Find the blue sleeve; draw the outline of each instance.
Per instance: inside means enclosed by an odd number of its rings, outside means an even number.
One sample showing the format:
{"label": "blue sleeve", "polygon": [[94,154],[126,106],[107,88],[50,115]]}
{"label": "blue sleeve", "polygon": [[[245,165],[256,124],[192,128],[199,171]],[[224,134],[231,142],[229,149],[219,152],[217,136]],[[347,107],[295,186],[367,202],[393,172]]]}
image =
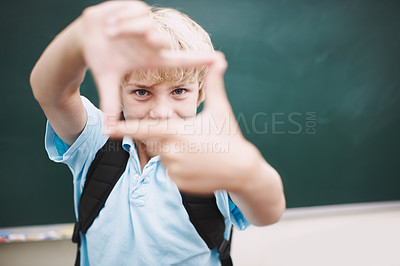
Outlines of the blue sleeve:
{"label": "blue sleeve", "polygon": [[216,191],[215,193],[217,204],[221,212],[225,218],[227,220],[231,223],[239,230],[243,230],[247,228],[250,224],[246,219],[240,210],[231,200],[228,196],[228,193],[225,191]]}
{"label": "blue sleeve", "polygon": [[67,164],[73,175],[75,200],[79,199],[86,177],[87,169],[88,169],[98,150],[104,145],[108,137],[102,134],[102,130],[103,116],[101,111],[92,104],[89,100],[82,96],[81,98],[85,108],[87,116],[87,122],[82,132],[70,147],[58,137],[48,120],[46,127],[45,140],[45,148],[50,159],[55,162]]}
{"label": "blue sleeve", "polygon": [[230,198],[228,198],[229,205],[231,216],[234,217],[235,222],[236,222],[235,226],[240,230],[243,230],[247,228],[250,224],[246,219],[238,207],[232,202]]}

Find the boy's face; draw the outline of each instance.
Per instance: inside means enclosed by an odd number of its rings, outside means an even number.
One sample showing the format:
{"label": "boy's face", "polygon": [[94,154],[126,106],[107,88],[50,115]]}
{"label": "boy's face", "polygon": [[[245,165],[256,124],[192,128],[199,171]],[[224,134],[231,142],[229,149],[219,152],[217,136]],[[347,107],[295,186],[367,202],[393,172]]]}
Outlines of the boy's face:
{"label": "boy's face", "polygon": [[174,84],[167,82],[153,84],[148,81],[136,81],[131,78],[127,84],[123,86],[121,95],[124,115],[127,120],[134,119],[161,119],[194,117],[196,115],[197,107],[199,103],[199,86],[198,82],[182,84]]}

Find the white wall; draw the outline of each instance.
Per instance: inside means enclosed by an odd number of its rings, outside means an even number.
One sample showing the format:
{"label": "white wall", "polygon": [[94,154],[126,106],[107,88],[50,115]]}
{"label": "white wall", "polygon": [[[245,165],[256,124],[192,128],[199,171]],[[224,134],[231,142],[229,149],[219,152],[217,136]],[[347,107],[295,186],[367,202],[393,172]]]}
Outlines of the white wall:
{"label": "white wall", "polygon": [[[274,225],[266,227],[251,227],[242,232],[235,231],[233,238],[232,255],[235,266],[359,266],[400,266],[400,201],[391,203],[376,203],[293,209],[287,210],[281,221]],[[70,240],[56,240],[52,241],[44,241],[0,244],[0,266],[54,266],[73,265],[75,257],[76,247]]]}

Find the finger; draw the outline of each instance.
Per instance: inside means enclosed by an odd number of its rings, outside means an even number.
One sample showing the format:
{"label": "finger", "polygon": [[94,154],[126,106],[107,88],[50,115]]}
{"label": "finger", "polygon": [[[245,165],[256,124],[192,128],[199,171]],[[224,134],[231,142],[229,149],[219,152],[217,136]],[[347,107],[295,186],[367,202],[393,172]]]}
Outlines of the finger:
{"label": "finger", "polygon": [[144,142],[156,139],[161,142],[163,142],[169,139],[174,138],[179,132],[179,125],[180,121],[176,120],[150,120],[144,119],[142,120],[134,120],[120,121],[111,126],[108,127],[105,133],[109,135],[114,138],[121,138],[125,136],[129,136],[133,138]]}
{"label": "finger", "polygon": [[[123,13],[127,10],[137,9],[140,10],[140,6],[146,5],[145,3],[141,2],[138,1],[133,4],[131,1],[105,1],[105,2],[92,6],[85,8],[84,13],[95,14],[99,16],[101,16],[102,20],[101,20],[104,24],[105,25],[110,22],[113,23],[113,21],[118,21],[118,14],[122,14]],[[139,3],[139,5],[136,4]]]}
{"label": "finger", "polygon": [[208,71],[204,81],[205,92],[206,96],[203,110],[215,110],[219,109],[223,111],[227,109],[231,109],[229,101],[226,92],[224,82],[224,76],[227,66],[227,62],[222,52],[217,51],[216,54],[215,59],[208,69]]}
{"label": "finger", "polygon": [[169,47],[169,43],[167,38],[166,37],[155,30],[151,30],[147,32],[146,32],[144,37],[145,37],[146,42],[152,47],[156,48],[157,49],[168,49]]}
{"label": "finger", "polygon": [[224,76],[227,66],[227,62],[224,55],[220,52],[217,52],[216,60],[214,62],[209,68],[204,81],[205,98],[204,107],[201,114],[204,119],[211,119],[213,124],[217,125],[217,131],[235,135],[241,134],[240,129],[227,96],[224,83]]}
{"label": "finger", "polygon": [[140,17],[149,16],[151,13],[151,7],[145,3],[137,1],[138,2],[132,3],[133,2],[128,2],[129,5],[124,6],[124,8],[119,10],[118,11],[111,14],[107,19],[107,25],[115,25],[125,20],[129,20]]}
{"label": "finger", "polygon": [[100,102],[100,108],[104,113],[104,118],[105,126],[110,124],[114,124],[120,119],[121,107],[120,89],[119,87],[120,81],[120,77],[115,73],[108,73],[98,74],[94,73],[95,80],[98,90]]}
{"label": "finger", "polygon": [[171,51],[163,50],[161,53],[161,57],[160,61],[156,67],[164,67],[168,68],[179,67],[188,67],[207,66],[211,65],[215,59],[215,55],[208,53],[203,53],[184,51]]}
{"label": "finger", "polygon": [[114,38],[118,37],[143,35],[148,32],[153,28],[153,23],[150,17],[148,16],[141,16],[143,17],[138,17],[127,20],[121,21],[117,23],[109,25],[108,26],[106,30],[107,35]]}
{"label": "finger", "polygon": [[125,9],[127,8],[127,4],[130,4],[128,3],[123,3],[115,1],[107,1],[105,2],[91,6],[85,8],[83,12],[84,14],[87,13],[91,14],[96,13],[103,16],[107,15],[114,14],[120,10]]}

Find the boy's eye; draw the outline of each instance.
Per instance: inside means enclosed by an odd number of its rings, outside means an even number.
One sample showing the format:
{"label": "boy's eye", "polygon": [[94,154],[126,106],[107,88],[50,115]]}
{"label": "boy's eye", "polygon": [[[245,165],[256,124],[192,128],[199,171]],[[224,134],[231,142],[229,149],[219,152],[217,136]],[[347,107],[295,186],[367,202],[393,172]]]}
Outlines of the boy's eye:
{"label": "boy's eye", "polygon": [[144,89],[138,89],[140,90],[135,90],[134,93],[139,96],[144,96],[148,95],[148,91]]}
{"label": "boy's eye", "polygon": [[186,91],[186,89],[180,88],[176,89],[173,91],[173,94],[178,95],[183,95]]}

